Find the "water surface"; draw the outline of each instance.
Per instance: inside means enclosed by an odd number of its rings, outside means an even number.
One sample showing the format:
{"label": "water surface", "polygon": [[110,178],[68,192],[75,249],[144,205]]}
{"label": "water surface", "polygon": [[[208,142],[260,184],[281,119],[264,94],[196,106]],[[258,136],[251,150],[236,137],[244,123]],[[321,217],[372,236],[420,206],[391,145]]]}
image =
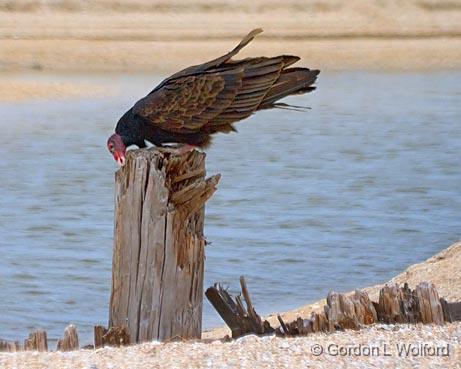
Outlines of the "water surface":
{"label": "water surface", "polygon": [[[208,173],[223,173],[219,188],[207,207],[206,236],[213,244],[206,249],[206,287],[219,280],[236,292],[239,275],[245,275],[257,311],[262,314],[294,308],[325,296],[329,289],[344,291],[386,281],[413,263],[421,261],[458,240],[461,233],[461,72],[393,73],[344,72],[320,74],[318,91],[307,96],[287,99],[291,103],[312,106],[311,112],[299,113],[282,110],[261,112],[238,125],[239,134],[216,136],[207,158]],[[31,79],[97,82],[117,92],[109,97],[0,104],[0,327],[0,338],[22,340],[31,329],[45,328],[52,339],[58,338],[68,323],[77,324],[82,343],[90,343],[93,324],[107,324],[110,287],[113,225],[113,174],[116,167],[106,149],[105,142],[119,116],[161,79],[157,75],[88,75],[86,76],[31,75]],[[204,328],[221,324],[220,319],[207,302],[204,311]]]}

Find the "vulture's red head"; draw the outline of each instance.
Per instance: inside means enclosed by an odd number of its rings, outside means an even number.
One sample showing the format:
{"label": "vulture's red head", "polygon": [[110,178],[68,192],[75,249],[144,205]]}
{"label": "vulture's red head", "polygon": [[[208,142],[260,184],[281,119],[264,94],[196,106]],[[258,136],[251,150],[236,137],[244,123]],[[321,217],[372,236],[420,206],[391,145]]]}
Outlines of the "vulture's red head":
{"label": "vulture's red head", "polygon": [[120,135],[115,133],[113,135],[108,138],[107,145],[108,149],[113,156],[115,160],[119,165],[123,166],[125,163],[126,147]]}

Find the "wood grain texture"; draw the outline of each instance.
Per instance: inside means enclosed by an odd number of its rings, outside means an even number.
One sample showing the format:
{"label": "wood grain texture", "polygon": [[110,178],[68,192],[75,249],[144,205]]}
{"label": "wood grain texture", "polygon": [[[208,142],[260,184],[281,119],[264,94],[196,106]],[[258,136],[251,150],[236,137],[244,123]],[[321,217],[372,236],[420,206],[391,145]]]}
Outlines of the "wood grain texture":
{"label": "wood grain texture", "polygon": [[95,349],[103,347],[105,342],[104,341],[104,336],[107,332],[108,331],[105,327],[100,325],[96,325],[93,330],[94,334],[94,340],[93,345]]}
{"label": "wood grain texture", "polygon": [[60,351],[69,351],[78,350],[79,348],[79,341],[76,327],[75,326],[71,324],[71,325],[67,326],[64,331],[64,336],[63,338],[58,340],[57,343],[57,350]]}
{"label": "wood grain texture", "polygon": [[448,302],[439,296],[433,283],[422,282],[412,291],[406,282],[402,288],[398,284],[386,285],[380,290],[379,302],[371,301],[366,291],[355,290],[353,294],[346,294],[330,291],[327,296],[323,311],[313,311],[310,318],[298,317],[290,322],[285,322],[280,315],[276,315],[280,326],[274,329],[267,320],[263,322],[255,312],[247,290],[245,280],[241,277],[242,292],[248,309],[244,307],[240,296],[236,296],[235,301],[218,283],[207,289],[206,296],[231,330],[233,339],[249,333],[261,335],[274,332],[279,337],[306,335],[318,332],[332,332],[350,329],[358,330],[364,326],[380,322],[385,324],[406,323],[417,323],[442,325],[446,322],[461,320],[461,302]]}
{"label": "wood grain texture", "polygon": [[420,321],[425,324],[432,323],[439,324],[443,324],[444,320],[443,310],[438,293],[433,284],[425,282],[421,282],[416,288],[415,291],[417,298],[419,310]]}
{"label": "wood grain texture", "polygon": [[196,150],[177,156],[172,150],[155,148],[128,151],[126,165],[117,172],[115,178],[115,220],[112,286],[109,317],[109,327],[127,327],[133,343],[154,339],[164,340],[176,337],[191,338],[200,338],[201,333],[205,239],[203,235],[204,217],[204,205],[214,192],[221,176],[215,175],[205,180],[205,154]]}
{"label": "wood grain texture", "polygon": [[43,352],[48,351],[47,335],[46,331],[39,329],[29,334],[29,336],[24,342],[24,350],[27,351],[41,351]]}
{"label": "wood grain texture", "polygon": [[22,348],[19,342],[20,341],[12,341],[0,340],[0,352],[17,352],[22,350]]}
{"label": "wood grain texture", "polygon": [[237,338],[249,333],[264,334],[274,333],[274,329],[270,325],[268,321],[263,321],[256,312],[252,304],[250,296],[244,277],[240,276],[240,282],[243,296],[245,301],[246,308],[240,295],[235,297],[235,301],[223,287],[218,282],[213,286],[208,288],[205,294],[208,299],[213,306],[232,331],[232,338]]}

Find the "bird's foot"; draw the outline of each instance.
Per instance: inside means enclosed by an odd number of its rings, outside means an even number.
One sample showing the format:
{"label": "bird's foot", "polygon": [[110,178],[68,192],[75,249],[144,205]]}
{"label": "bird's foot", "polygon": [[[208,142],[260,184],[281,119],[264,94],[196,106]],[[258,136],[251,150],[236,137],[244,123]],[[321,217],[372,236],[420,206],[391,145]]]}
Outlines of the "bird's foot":
{"label": "bird's foot", "polygon": [[170,153],[176,155],[183,155],[192,151],[198,147],[193,145],[187,144],[177,144],[179,145],[171,146],[166,146],[162,147],[162,151]]}

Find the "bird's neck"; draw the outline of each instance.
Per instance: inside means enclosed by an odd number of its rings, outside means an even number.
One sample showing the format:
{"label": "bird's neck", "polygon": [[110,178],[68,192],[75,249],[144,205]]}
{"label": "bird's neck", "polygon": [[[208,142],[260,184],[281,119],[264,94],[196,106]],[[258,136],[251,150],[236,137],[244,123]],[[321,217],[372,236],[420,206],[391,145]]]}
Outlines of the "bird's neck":
{"label": "bird's neck", "polygon": [[140,147],[145,147],[144,140],[142,133],[142,122],[140,122],[137,116],[133,113],[131,108],[122,116],[117,124],[115,132],[121,136],[122,140],[126,147],[128,147],[132,145],[136,145]]}

